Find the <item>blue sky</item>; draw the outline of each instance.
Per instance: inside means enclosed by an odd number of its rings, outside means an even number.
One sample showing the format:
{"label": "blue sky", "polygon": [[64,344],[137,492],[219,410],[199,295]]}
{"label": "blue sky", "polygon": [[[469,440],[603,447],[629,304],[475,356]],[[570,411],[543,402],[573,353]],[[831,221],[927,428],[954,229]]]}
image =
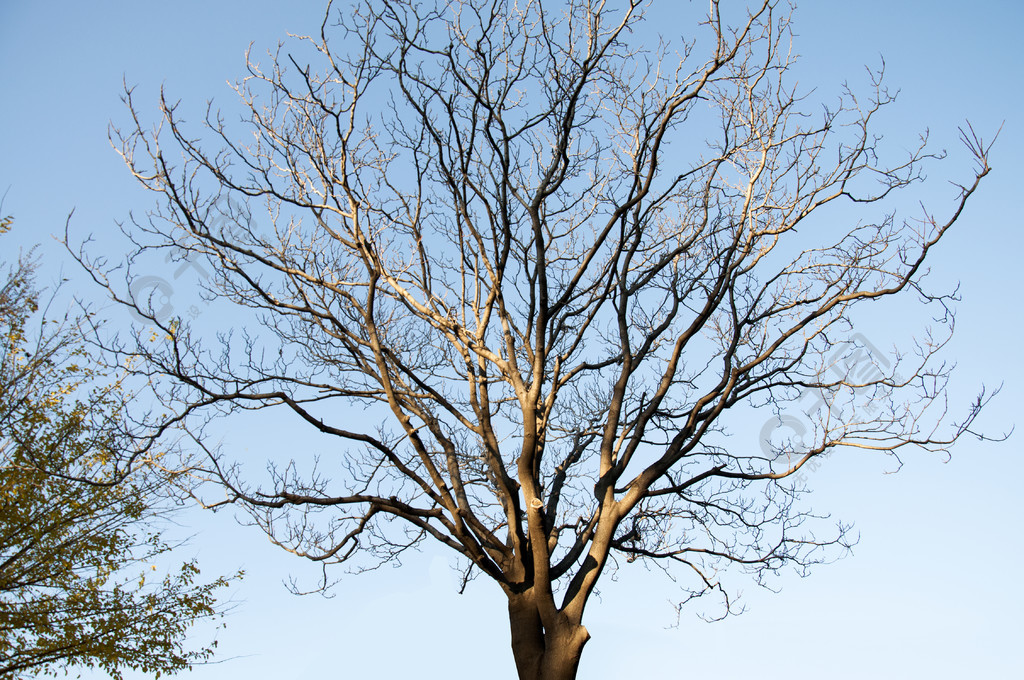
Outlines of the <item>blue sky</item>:
{"label": "blue sky", "polygon": [[[676,676],[790,678],[1021,677],[1024,657],[1019,645],[1024,598],[1019,435],[1002,445],[963,440],[948,463],[913,453],[899,475],[885,475],[886,461],[834,455],[812,480],[814,508],[855,523],[862,539],[851,557],[818,569],[809,579],[784,578],[777,596],[751,584],[743,590],[749,612],[710,626],[685,612],[677,629],[671,599],[677,591],[661,574],[624,568],[615,582],[606,580],[586,619],[591,638],[579,677]],[[138,87],[140,109],[154,113],[160,84],[198,119],[206,99],[231,100],[226,82],[241,77],[247,44],[262,52],[290,33],[304,33],[319,27],[319,3],[227,2],[7,2],[0,4],[0,193],[7,192],[2,212],[16,216],[16,229],[1,242],[5,261],[20,248],[40,242],[46,280],[64,271],[82,291],[87,284],[52,239],[73,209],[72,232],[109,244],[117,222],[149,206],[153,197],[139,189],[107,142],[107,124],[127,120],[120,99],[122,78]],[[1016,357],[1022,330],[1017,297],[1024,288],[1024,231],[1020,208],[1024,127],[1020,86],[1024,60],[1016,46],[1024,9],[1018,2],[828,1],[806,2],[795,12],[801,83],[828,97],[843,80],[862,81],[864,65],[886,60],[888,83],[902,90],[899,101],[880,126],[896,149],[913,144],[916,132],[929,127],[935,146],[951,153],[919,195],[938,211],[949,204],[946,180],[966,177],[966,158],[956,143],[957,127],[968,120],[987,137],[1006,121],[992,156],[993,171],[932,264],[937,283],[960,283],[957,332],[946,356],[959,364],[951,395],[953,407],[965,407],[981,384],[1006,386],[982,422],[993,433],[1020,423],[1016,406],[1024,401],[1024,370]],[[196,669],[189,678],[405,677],[514,677],[502,596],[482,579],[458,597],[445,552],[427,550],[402,567],[343,578],[330,599],[290,596],[280,584],[290,573],[308,581],[317,575],[309,566],[274,549],[258,531],[235,526],[230,516],[188,513],[182,533],[196,534],[182,555],[197,555],[210,574],[245,567],[250,577],[232,592],[239,605],[226,621],[217,665]],[[900,319],[881,309],[860,330],[883,346]],[[257,448],[260,442],[240,435],[234,446]]]}

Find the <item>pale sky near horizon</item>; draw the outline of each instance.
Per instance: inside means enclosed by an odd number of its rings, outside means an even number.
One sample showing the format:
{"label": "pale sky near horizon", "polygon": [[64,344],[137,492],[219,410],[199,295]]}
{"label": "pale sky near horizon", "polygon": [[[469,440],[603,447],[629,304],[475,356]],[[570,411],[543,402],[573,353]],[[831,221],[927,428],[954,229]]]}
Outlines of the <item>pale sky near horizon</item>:
{"label": "pale sky near horizon", "polygon": [[[677,628],[671,602],[677,591],[662,575],[626,564],[615,582],[606,578],[584,621],[592,634],[578,677],[749,677],[786,679],[1024,677],[1021,614],[1024,604],[1024,559],[1019,434],[998,445],[963,439],[947,463],[910,453],[898,475],[885,475],[886,461],[834,456],[811,479],[813,508],[854,524],[862,539],[849,558],[817,568],[808,580],[784,576],[779,595],[745,585],[746,614],[708,625],[685,610]],[[226,85],[244,72],[244,51],[251,41],[259,54],[291,34],[319,29],[321,3],[225,2],[35,2],[4,0],[0,4],[0,195],[7,192],[2,211],[15,217],[15,230],[0,242],[0,260],[13,260],[19,248],[42,242],[43,283],[62,272],[84,291],[88,284],[49,235],[60,233],[72,209],[72,233],[105,239],[128,214],[152,206],[153,196],[139,189],[106,139],[108,121],[125,122],[121,82],[138,85],[138,103],[155,118],[157,88],[162,85],[198,120],[209,97],[225,102],[233,96]],[[994,170],[932,262],[939,282],[961,282],[956,334],[945,356],[958,364],[950,408],[964,410],[980,386],[1005,386],[980,423],[994,435],[1020,423],[1016,406],[1024,401],[1024,368],[1012,358],[1024,330],[1015,296],[1024,290],[1024,229],[1020,208],[1024,143],[1021,87],[1024,59],[1018,45],[1024,3],[993,0],[972,3],[913,0],[846,2],[804,1],[794,13],[802,82],[833,94],[841,81],[862,82],[863,64],[876,65],[884,55],[889,85],[902,90],[899,101],[880,127],[897,149],[913,144],[915,131],[930,129],[935,146],[951,152],[922,193],[939,212],[949,204],[947,179],[966,177],[969,167],[955,139],[965,119],[987,138],[1004,125],[991,159]],[[185,514],[182,534],[195,534],[182,556],[196,555],[209,575],[245,568],[250,576],[231,591],[238,604],[226,620],[216,663],[183,676],[198,680],[325,677],[514,678],[503,599],[498,589],[480,578],[460,597],[445,552],[430,547],[403,567],[343,578],[330,599],[292,596],[280,584],[291,573],[310,583],[317,569],[270,546],[257,530],[236,526],[228,515]],[[886,331],[900,322],[882,311],[861,330],[877,344],[886,347]],[[260,444],[243,436],[241,447]]]}

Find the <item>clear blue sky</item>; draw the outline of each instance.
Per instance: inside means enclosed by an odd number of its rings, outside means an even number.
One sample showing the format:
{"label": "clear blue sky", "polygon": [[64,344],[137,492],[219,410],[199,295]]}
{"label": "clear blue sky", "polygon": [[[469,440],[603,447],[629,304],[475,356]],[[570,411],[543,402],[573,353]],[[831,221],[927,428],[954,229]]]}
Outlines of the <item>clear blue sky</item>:
{"label": "clear blue sky", "polygon": [[[1020,613],[1024,606],[1024,531],[1021,527],[1020,435],[999,446],[964,440],[947,464],[915,453],[898,475],[884,475],[885,461],[833,457],[812,479],[814,508],[855,523],[862,539],[853,556],[817,570],[809,579],[782,578],[780,595],[745,587],[748,613],[711,626],[685,613],[677,630],[670,601],[677,591],[660,574],[623,568],[617,582],[606,581],[586,620],[593,637],[585,652],[580,678],[640,677],[891,678],[1024,677]],[[137,188],[106,140],[107,123],[126,120],[119,98],[122,78],[139,86],[139,108],[153,112],[160,83],[197,119],[208,97],[227,102],[232,95],[224,82],[241,77],[245,47],[252,41],[261,52],[289,33],[304,33],[319,27],[319,3],[227,2],[36,2],[5,0],[0,6],[0,193],[8,191],[3,211],[17,218],[15,233],[0,243],[5,261],[14,258],[17,247],[41,242],[47,278],[62,269],[86,285],[52,240],[73,208],[75,234],[95,233],[101,244],[131,209],[144,210],[153,198]],[[861,79],[862,66],[886,58],[888,83],[902,89],[900,102],[882,125],[894,145],[913,143],[914,131],[930,127],[936,146],[948,148],[951,156],[922,196],[942,207],[943,178],[963,177],[964,156],[956,145],[957,126],[967,118],[986,136],[1006,122],[992,159],[994,171],[932,263],[939,281],[961,281],[957,333],[947,355],[959,364],[952,394],[954,406],[966,406],[981,383],[1006,387],[983,421],[994,432],[1021,423],[1016,406],[1024,401],[1024,374],[1019,357],[1024,226],[1019,208],[1024,150],[1021,80],[1024,64],[1018,42],[1024,3],[993,0],[972,3],[914,0],[845,2],[805,1],[796,13],[797,49],[803,56],[800,81],[830,94],[843,79]],[[289,573],[315,579],[308,565],[275,551],[256,530],[236,527],[228,517],[189,513],[187,531],[196,534],[184,555],[197,554],[210,574],[244,566],[251,576],[233,592],[238,605],[221,637],[220,664],[198,669],[189,676],[198,680],[321,677],[514,677],[502,596],[482,579],[458,597],[443,551],[413,556],[403,568],[344,578],[331,599],[291,597],[280,584]],[[880,313],[869,328],[884,346],[886,330],[899,322]],[[240,437],[237,447],[256,447],[258,443]]]}

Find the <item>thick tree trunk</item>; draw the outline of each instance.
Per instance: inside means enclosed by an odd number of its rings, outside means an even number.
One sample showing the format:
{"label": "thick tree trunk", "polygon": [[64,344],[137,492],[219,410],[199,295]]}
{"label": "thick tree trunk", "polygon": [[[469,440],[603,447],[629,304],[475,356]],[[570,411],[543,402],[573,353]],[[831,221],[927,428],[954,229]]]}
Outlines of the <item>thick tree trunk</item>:
{"label": "thick tree trunk", "polygon": [[584,626],[575,624],[562,614],[558,614],[548,627],[544,625],[533,598],[528,594],[509,597],[509,611],[512,649],[520,680],[575,680],[583,648],[589,638],[589,634]]}

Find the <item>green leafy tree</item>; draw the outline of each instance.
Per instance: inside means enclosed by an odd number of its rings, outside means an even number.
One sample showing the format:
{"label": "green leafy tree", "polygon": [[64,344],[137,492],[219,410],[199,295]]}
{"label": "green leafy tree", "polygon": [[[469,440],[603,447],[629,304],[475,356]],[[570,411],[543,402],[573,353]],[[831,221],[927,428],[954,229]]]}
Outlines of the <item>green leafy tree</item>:
{"label": "green leafy tree", "polygon": [[[117,679],[126,667],[159,675],[179,671],[211,656],[216,643],[197,649],[186,647],[186,632],[198,621],[221,616],[213,595],[229,581],[222,577],[210,583],[198,583],[199,569],[194,561],[185,562],[175,571],[160,577],[154,559],[171,549],[159,532],[160,519],[167,509],[158,499],[155,478],[143,466],[122,480],[112,465],[124,444],[122,416],[125,395],[119,383],[96,371],[75,321],[47,319],[33,325],[40,314],[38,291],[33,282],[34,262],[23,260],[10,269],[0,288],[0,585],[0,678],[19,678],[56,673],[75,667],[101,668]],[[3,219],[4,232],[10,228],[11,218]]]}

